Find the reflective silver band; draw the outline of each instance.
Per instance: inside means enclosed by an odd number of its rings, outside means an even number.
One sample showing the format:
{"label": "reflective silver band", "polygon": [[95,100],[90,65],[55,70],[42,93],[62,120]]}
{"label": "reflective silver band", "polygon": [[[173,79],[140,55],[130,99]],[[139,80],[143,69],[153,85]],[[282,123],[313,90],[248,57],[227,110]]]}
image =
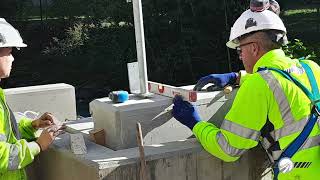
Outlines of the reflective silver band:
{"label": "reflective silver band", "polygon": [[225,119],[222,123],[221,127],[219,128],[225,130],[242,137],[248,139],[255,140],[253,141],[258,141],[260,136],[260,131],[258,131],[247,128],[235,123]]}
{"label": "reflective silver band", "polygon": [[261,142],[261,146],[262,145],[265,150],[266,148],[266,150],[270,148],[272,144],[266,139],[268,138],[263,138]]}
{"label": "reflective silver band", "polygon": [[289,73],[293,73],[300,74],[300,75],[304,73],[305,71],[303,67],[291,66],[290,68],[283,70]]}
{"label": "reflective silver band", "polygon": [[280,108],[280,112],[283,120],[284,120],[284,126],[290,125],[290,124],[294,122],[294,119],[287,99],[278,81],[270,71],[266,70],[264,71],[259,71],[259,73],[262,77],[268,84],[274,95],[274,97],[277,103],[279,108]]}
{"label": "reflective silver band", "polygon": [[0,134],[0,142],[6,142],[7,140],[7,139],[6,135],[2,134]]}
{"label": "reflective silver band", "polygon": [[[320,135],[312,137],[307,138],[307,139],[303,145],[302,145],[298,151],[299,153],[299,151],[311,148],[318,146],[320,146]],[[279,158],[283,151],[284,150],[280,150],[276,151],[273,151],[272,154],[273,159],[276,160]]]}
{"label": "reflective silver band", "polygon": [[320,144],[320,135],[317,135],[319,136],[310,137],[306,140],[304,144],[301,146],[299,150],[303,150],[317,146],[319,146]]}
{"label": "reflective silver band", "polygon": [[274,161],[279,159],[280,155],[282,154],[283,150],[280,150],[276,151],[272,151],[272,157]]}
{"label": "reflective silver band", "polygon": [[272,137],[273,137],[275,141],[277,141],[281,138],[295,133],[298,132],[302,131],[307,122],[308,122],[309,116],[297,121],[296,121],[289,125],[287,125],[277,130],[273,131],[270,133]]}
{"label": "reflective silver band", "polygon": [[9,158],[8,165],[8,170],[17,170],[19,165],[19,150],[18,146],[14,144],[10,144],[9,146],[10,146]]}
{"label": "reflective silver band", "polygon": [[248,150],[246,149],[239,149],[232,146],[231,146],[225,138],[223,134],[219,132],[217,135],[218,143],[223,151],[230,156],[234,157],[238,157],[240,156]]}

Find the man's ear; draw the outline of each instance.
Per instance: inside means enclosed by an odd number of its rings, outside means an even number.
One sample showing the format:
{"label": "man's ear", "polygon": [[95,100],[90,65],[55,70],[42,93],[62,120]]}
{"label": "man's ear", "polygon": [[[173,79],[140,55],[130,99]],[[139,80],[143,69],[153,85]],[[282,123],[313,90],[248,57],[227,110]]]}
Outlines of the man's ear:
{"label": "man's ear", "polygon": [[258,56],[259,54],[259,52],[261,49],[258,43],[253,43],[252,46],[252,51],[254,56]]}

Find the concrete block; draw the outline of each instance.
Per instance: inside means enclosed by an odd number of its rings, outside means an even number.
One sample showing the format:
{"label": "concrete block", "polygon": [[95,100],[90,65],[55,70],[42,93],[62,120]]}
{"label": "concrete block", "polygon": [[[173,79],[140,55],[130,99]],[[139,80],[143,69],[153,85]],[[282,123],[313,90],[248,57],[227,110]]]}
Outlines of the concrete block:
{"label": "concrete block", "polygon": [[29,110],[40,113],[40,115],[45,112],[50,112],[54,114],[60,121],[64,121],[65,119],[69,119],[76,120],[76,107],[75,90],[73,86],[62,83],[54,84],[34,86],[16,88],[4,89],[7,101],[9,105],[14,112],[24,112]]}
{"label": "concrete block", "polygon": [[[192,131],[171,117],[172,102],[172,98],[156,95],[148,99],[142,99],[131,94],[129,100],[123,103],[115,104],[108,98],[96,99],[89,104],[89,109],[94,121],[94,127],[105,129],[106,147],[116,150],[134,147],[136,147],[136,130],[135,125],[137,121],[141,123],[145,144],[155,144],[186,139],[192,136]],[[235,92],[228,95],[226,95],[222,92],[198,92],[198,101],[194,103],[197,107],[203,120],[212,121],[219,126],[225,115],[231,106]],[[186,86],[182,88],[188,89],[193,88],[190,86]]]}
{"label": "concrete block", "polygon": [[89,104],[89,108],[93,118],[94,122],[94,128],[101,128],[105,130],[105,136],[107,147],[117,150],[136,146],[136,141],[135,136],[136,132],[136,122],[142,122],[143,134],[147,134],[146,133],[143,122],[150,120],[168,106],[170,105],[170,99],[165,97],[156,95],[152,98],[148,99],[141,99],[135,96],[130,95],[130,100],[124,103],[114,104],[112,102],[109,98],[105,98],[97,99],[93,101]]}

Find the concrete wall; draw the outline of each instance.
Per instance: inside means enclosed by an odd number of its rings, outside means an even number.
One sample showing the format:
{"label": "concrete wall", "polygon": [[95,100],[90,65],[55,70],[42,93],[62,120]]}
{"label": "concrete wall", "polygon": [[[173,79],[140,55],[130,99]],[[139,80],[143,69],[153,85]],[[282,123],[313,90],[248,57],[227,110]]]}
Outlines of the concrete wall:
{"label": "concrete wall", "polygon": [[54,84],[34,86],[6,89],[4,90],[6,96],[7,102],[11,109],[15,112],[24,112],[29,110],[40,113],[40,115],[45,112],[50,112],[54,114],[60,121],[64,121],[66,119],[76,120],[76,107],[75,90],[73,86],[62,83],[58,84]]}
{"label": "concrete wall", "polygon": [[[260,179],[260,176],[263,171],[263,163],[267,158],[262,150],[258,149],[252,150],[242,156],[239,161],[231,163],[225,163],[204,151],[195,139],[189,139],[189,140],[173,142],[155,145],[150,145],[145,147],[145,151],[147,163],[147,168],[148,180],[165,180],[167,179],[178,180],[255,180]],[[115,180],[139,180],[139,155],[138,148],[134,148],[115,151],[109,149],[95,144],[89,141],[86,142],[88,153],[84,155],[75,155],[71,153],[68,134],[61,136],[62,139],[57,140],[49,151],[45,152],[38,156],[34,165],[34,170],[37,176],[32,179],[37,180],[43,179],[50,180]]]}

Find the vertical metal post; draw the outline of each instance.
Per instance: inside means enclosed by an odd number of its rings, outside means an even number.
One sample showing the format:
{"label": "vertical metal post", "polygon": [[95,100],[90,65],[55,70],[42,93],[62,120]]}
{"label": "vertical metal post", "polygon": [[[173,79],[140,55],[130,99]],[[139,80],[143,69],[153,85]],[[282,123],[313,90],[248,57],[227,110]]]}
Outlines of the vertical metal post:
{"label": "vertical metal post", "polygon": [[[225,16],[225,23],[226,31],[229,31],[228,24],[228,19],[227,8],[227,4],[226,0],[224,0],[224,4]],[[231,62],[230,51],[228,47],[226,45],[227,52],[228,64],[229,72],[232,72],[232,66]],[[229,40],[227,36],[227,40],[226,38],[227,42]]]}
{"label": "vertical metal post", "polygon": [[144,30],[143,21],[142,4],[141,0],[132,0],[133,6],[134,22],[135,28],[136,46],[137,52],[137,56],[139,68],[140,89],[140,93],[143,95],[144,94],[149,94],[148,89],[147,80],[148,82],[147,71],[146,56],[145,43]]}

